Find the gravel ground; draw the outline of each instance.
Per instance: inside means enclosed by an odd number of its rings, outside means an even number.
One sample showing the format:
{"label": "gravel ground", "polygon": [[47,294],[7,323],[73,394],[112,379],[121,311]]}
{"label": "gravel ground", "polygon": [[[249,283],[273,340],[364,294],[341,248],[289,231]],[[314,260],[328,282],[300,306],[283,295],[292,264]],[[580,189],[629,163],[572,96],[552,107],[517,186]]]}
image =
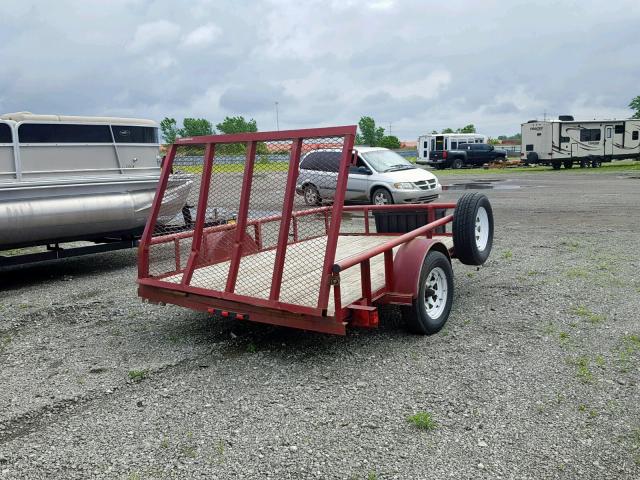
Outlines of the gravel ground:
{"label": "gravel ground", "polygon": [[[426,338],[405,333],[396,310],[387,310],[380,330],[352,330],[345,338],[217,319],[178,307],[141,304],[135,293],[135,251],[124,251],[2,271],[0,281],[0,478],[177,478],[343,478],[366,479],[409,478],[640,479],[640,214],[640,180],[628,174],[551,173],[499,175],[498,189],[484,190],[494,205],[497,229],[492,257],[480,270],[455,263],[456,293],[452,314],[443,332]],[[433,430],[418,429],[406,417],[428,411],[437,425]],[[474,174],[443,176],[443,183],[474,181]],[[442,199],[454,200],[463,192],[450,189]]]}

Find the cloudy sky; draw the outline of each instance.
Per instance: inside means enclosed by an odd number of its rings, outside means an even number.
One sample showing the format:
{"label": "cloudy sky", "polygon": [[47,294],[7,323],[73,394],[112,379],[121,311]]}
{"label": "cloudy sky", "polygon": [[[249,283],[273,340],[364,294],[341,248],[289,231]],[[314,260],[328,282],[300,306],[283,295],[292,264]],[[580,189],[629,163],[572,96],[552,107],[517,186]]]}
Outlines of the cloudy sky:
{"label": "cloudy sky", "polygon": [[275,101],[279,102],[280,129],[356,123],[361,116],[368,115],[404,140],[432,130],[474,123],[480,132],[495,135],[519,132],[522,121],[567,113],[584,118],[629,116],[628,101],[640,93],[640,0],[493,1],[313,0],[188,0],[2,0],[0,20],[0,113],[25,110],[41,113],[135,116],[160,120],[164,117],[205,117],[216,123],[229,114],[256,118],[260,130],[275,129]]}

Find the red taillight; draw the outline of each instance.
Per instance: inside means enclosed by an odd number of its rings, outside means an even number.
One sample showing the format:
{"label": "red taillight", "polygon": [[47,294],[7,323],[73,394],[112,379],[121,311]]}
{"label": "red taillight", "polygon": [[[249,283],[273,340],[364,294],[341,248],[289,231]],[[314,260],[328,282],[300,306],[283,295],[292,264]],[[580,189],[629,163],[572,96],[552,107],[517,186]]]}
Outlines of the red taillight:
{"label": "red taillight", "polygon": [[445,151],[443,151],[443,158],[446,159],[448,155],[448,153],[445,149]]}

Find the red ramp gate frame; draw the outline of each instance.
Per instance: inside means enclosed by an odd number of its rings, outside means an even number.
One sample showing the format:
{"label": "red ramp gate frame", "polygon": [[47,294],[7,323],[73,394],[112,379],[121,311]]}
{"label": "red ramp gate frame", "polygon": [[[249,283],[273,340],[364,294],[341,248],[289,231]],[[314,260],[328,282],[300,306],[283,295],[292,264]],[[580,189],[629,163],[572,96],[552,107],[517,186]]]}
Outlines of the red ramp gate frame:
{"label": "red ramp gate frame", "polygon": [[[428,214],[430,224],[403,235],[389,236],[371,235],[369,216],[376,206],[343,207],[356,129],[355,125],[326,128],[207,136],[179,139],[169,148],[151,213],[139,246],[138,265],[139,296],[155,303],[170,303],[225,316],[330,333],[344,334],[347,320],[365,326],[375,326],[378,320],[373,302],[411,303],[411,296],[393,291],[393,248],[420,236],[431,238],[433,229],[451,221],[451,215],[435,221],[435,205],[396,205],[384,209],[424,209]],[[312,151],[328,152],[337,163],[337,172],[313,171],[310,181],[320,189],[328,182],[335,190],[331,205],[306,205],[298,187],[300,158]],[[343,307],[340,286],[341,272],[358,263],[360,267],[361,296]],[[190,191],[180,219],[164,215],[163,206],[176,198],[176,190],[190,186]],[[370,264],[374,256],[383,263],[384,287],[372,292]],[[203,166],[181,167],[175,159],[196,153],[204,156]],[[340,231],[343,214],[354,215],[363,213],[351,222],[360,223],[348,231]],[[342,246],[365,245],[358,251],[351,250],[336,262],[339,238]],[[438,204],[437,208],[455,208],[450,204]]]}

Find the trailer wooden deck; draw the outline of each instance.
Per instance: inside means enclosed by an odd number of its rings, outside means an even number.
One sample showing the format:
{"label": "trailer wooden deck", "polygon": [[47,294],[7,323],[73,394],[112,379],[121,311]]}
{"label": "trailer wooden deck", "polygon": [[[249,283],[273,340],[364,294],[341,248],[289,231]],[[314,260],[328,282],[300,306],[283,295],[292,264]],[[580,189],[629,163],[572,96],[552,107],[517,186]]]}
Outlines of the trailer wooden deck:
{"label": "trailer wooden deck", "polygon": [[[280,301],[290,303],[314,307],[317,303],[317,294],[321,277],[321,271],[324,258],[316,252],[325,252],[327,237],[322,237],[288,245],[283,272]],[[259,298],[268,299],[271,285],[271,275],[276,253],[274,249],[250,255],[244,256],[240,263],[235,293]],[[387,235],[341,235],[338,239],[335,261],[358,254],[384,243],[394,237]],[[212,265],[195,269],[190,285],[216,291],[224,291],[229,270],[229,260]],[[341,296],[342,306],[347,306],[362,297],[360,268],[353,266],[340,274]],[[379,255],[371,259],[371,283],[373,291],[384,286],[384,255]],[[330,317],[335,314],[334,295],[330,295],[327,312]],[[182,273],[162,279],[167,282],[180,283],[182,279]],[[442,241],[450,249],[453,245],[451,237],[434,236]]]}

